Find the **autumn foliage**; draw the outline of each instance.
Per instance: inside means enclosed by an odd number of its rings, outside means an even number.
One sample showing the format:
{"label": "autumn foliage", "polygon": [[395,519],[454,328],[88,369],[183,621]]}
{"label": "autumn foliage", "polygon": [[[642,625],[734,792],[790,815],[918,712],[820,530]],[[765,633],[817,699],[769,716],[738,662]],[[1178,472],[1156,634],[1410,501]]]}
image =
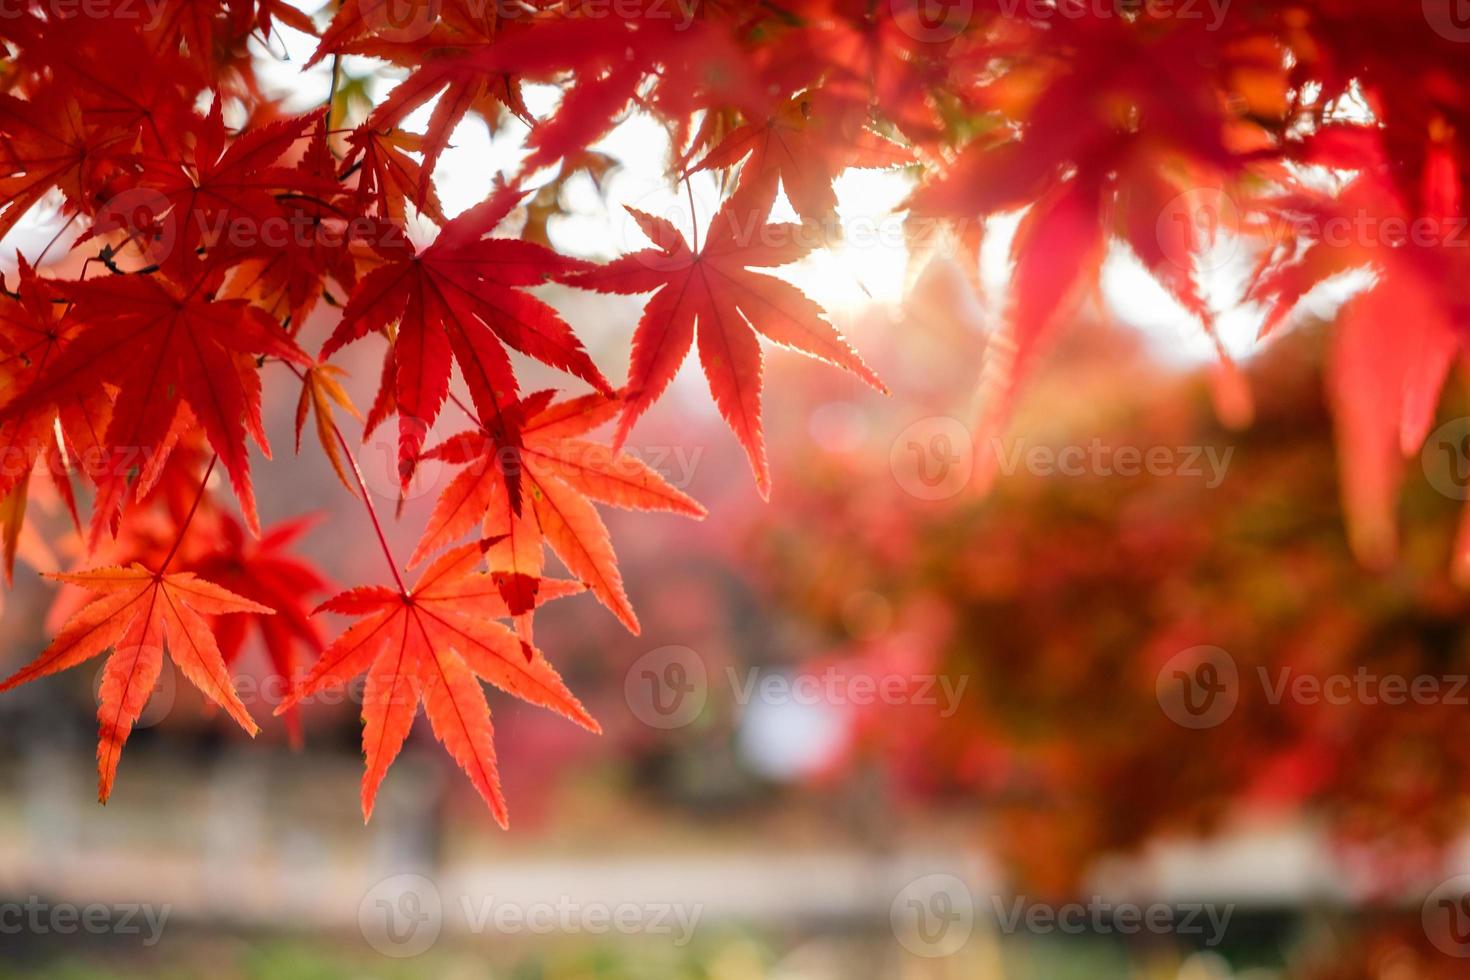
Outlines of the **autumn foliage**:
{"label": "autumn foliage", "polygon": [[[1374,277],[1340,313],[1326,375],[1338,426],[1345,512],[1360,560],[1392,562],[1402,457],[1423,443],[1462,328],[1466,243],[1461,162],[1470,132],[1466,34],[1450,4],[1347,0],[1222,4],[727,0],[343,0],[315,17],[282,0],[102,0],[74,5],[31,0],[0,20],[0,235],[34,211],[59,206],[73,242],[18,261],[0,302],[0,520],[7,577],[27,539],[27,495],[54,492],[68,509],[90,557],[60,579],[87,591],[52,644],[0,691],[110,652],[100,706],[102,799],[163,655],[248,732],[256,731],[226,673],[253,626],[293,694],[281,708],[289,722],[302,697],[366,673],[364,813],[422,703],[436,735],[504,823],[484,682],[597,730],[532,637],[533,610],[586,588],[628,629],[638,629],[597,504],[701,517],[702,509],[621,447],[693,349],[762,496],[771,492],[761,413],[764,347],[789,347],[885,389],[816,303],[766,270],[793,262],[837,235],[834,179],[850,168],[907,168],[915,186],[903,210],[916,262],[943,250],[973,274],[990,217],[1022,210],[1005,310],[978,372],[977,447],[1005,427],[1022,386],[1118,249],[1132,253],[1209,336],[1219,313],[1204,284],[1222,239],[1239,242],[1250,259],[1245,298],[1263,310],[1263,334],[1285,330],[1307,294],[1347,272]],[[655,214],[633,213],[649,244],[601,265],[555,251],[540,235],[560,181],[601,166],[597,143],[632,112],[655,117],[671,134],[670,184],[708,170],[725,176],[721,211],[691,235]],[[289,552],[300,524],[261,525],[248,443],[269,459],[262,400],[290,390],[300,438],[310,417],[323,455],[382,542],[390,584],[358,583],[318,607],[360,619],[329,643],[311,613],[328,584]],[[447,484],[409,564],[428,566],[407,586],[341,426],[351,417],[366,433],[395,424],[402,485],[429,459],[463,468]],[[518,171],[484,176],[484,201],[451,218],[434,187],[435,169],[459,125],[472,119],[529,133]],[[552,283],[601,293],[648,294],[627,367],[594,364],[573,325],[530,288]],[[255,73],[283,27],[320,39],[310,62],[334,66],[318,110],[292,115]],[[334,354],[359,343],[383,354],[378,394],[362,417],[346,395]],[[347,58],[372,58],[401,80],[364,114],[347,97],[338,67]],[[517,357],[561,371],[567,391],[524,390]],[[1245,383],[1220,348],[1219,394],[1239,421]],[[530,84],[560,89],[555,110],[533,114],[524,95]],[[464,431],[431,446],[428,431],[444,415]],[[217,468],[233,487],[233,506],[208,483]],[[799,220],[771,220],[781,192]],[[548,547],[573,578],[546,575]],[[438,230],[416,246],[410,225]]]}
{"label": "autumn foliage", "polygon": [[[1251,428],[1232,432],[1216,417],[1206,376],[1162,370],[1132,332],[1083,321],[1040,383],[1004,446],[1203,447],[1229,455],[1228,475],[1215,485],[1209,465],[1099,472],[1011,470],[984,500],[957,498],[940,507],[913,507],[895,481],[862,481],[873,453],[843,447],[807,450],[787,475],[785,504],[752,516],[742,555],[775,606],[815,633],[806,643],[822,655],[792,670],[835,670],[870,679],[936,675],[968,690],[950,713],[932,705],[877,704],[850,709],[846,737],[823,779],[844,779],[878,765],[901,800],[973,802],[1009,872],[1032,889],[1073,894],[1104,857],[1142,853],[1159,840],[1310,821],[1361,903],[1389,901],[1438,874],[1461,833],[1470,765],[1465,750],[1470,598],[1453,580],[1449,561],[1458,504],[1421,477],[1405,495],[1403,553],[1389,575],[1366,571],[1350,552],[1338,498],[1323,364],[1333,337],[1320,323],[1294,333],[1242,369],[1258,394]],[[1201,648],[1226,652],[1237,671],[1237,702],[1198,721],[1161,708],[1160,686],[1180,659]],[[816,384],[781,396],[819,405],[835,392]],[[1062,393],[1081,390],[1099,398],[1059,406]],[[778,456],[796,457],[789,437],[773,447]],[[1450,403],[1464,406],[1464,387],[1457,384]]]}

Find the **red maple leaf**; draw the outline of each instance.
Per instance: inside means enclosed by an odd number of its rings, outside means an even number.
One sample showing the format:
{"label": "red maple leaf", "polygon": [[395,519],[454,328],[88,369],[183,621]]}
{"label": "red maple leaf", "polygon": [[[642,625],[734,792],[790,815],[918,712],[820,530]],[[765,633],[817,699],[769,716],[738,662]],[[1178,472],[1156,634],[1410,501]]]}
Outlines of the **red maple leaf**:
{"label": "red maple leaf", "polygon": [[[239,615],[212,617],[211,624],[225,665],[234,665],[241,655],[249,626],[256,626],[270,662],[271,677],[287,694],[298,674],[300,650],[303,646],[318,654],[323,648],[322,636],[308,609],[312,597],[329,591],[329,583],[313,565],[288,550],[315,522],[310,518],[300,518],[265,529],[259,541],[249,538],[240,524],[227,514],[221,514],[217,532],[210,537],[211,548],[188,564],[198,575],[274,612],[270,616],[252,610]],[[294,745],[301,745],[299,712],[293,710],[284,714],[289,737]]]}
{"label": "red maple leaf", "polygon": [[152,162],[141,183],[160,195],[155,218],[167,221],[171,240],[161,260],[176,270],[187,269],[201,250],[213,251],[213,262],[243,254],[269,253],[270,229],[289,227],[290,214],[274,196],[283,193],[330,196],[339,190],[329,176],[317,175],[304,168],[285,165],[283,159],[296,141],[305,138],[307,128],[322,117],[322,112],[286,119],[252,129],[232,141],[228,141],[218,99],[207,117],[198,123],[196,138],[187,159]]}
{"label": "red maple leaf", "polygon": [[416,201],[427,199],[428,180],[456,125],[470,112],[479,109],[490,119],[489,109],[502,107],[528,124],[533,120],[523,101],[519,79],[506,68],[482,62],[482,55],[501,52],[509,38],[522,36],[528,19],[479,16],[473,6],[483,13],[484,3],[450,0],[449,7],[433,3],[406,8],[396,0],[357,0],[342,6],[307,67],[331,53],[367,54],[404,66],[411,73],[373,111],[364,124],[369,130],[385,132],[401,127],[409,114],[439,95],[421,139],[423,185]]}
{"label": "red maple leaf", "polygon": [[743,160],[738,190],[750,201],[759,203],[759,214],[768,214],[779,183],[797,214],[805,221],[831,224],[835,221],[837,200],[832,182],[850,167],[884,169],[913,163],[911,152],[868,127],[848,101],[836,99],[819,90],[798,95],[765,119],[754,120],[733,130],[699,162],[694,171],[731,167]]}
{"label": "red maple leaf", "polygon": [[[73,283],[55,283],[55,288],[74,303],[74,312],[86,326],[17,397],[0,409],[0,424],[109,386],[119,391],[103,442],[109,458],[98,467],[99,492],[92,537],[113,520],[131,476],[158,472],[174,442],[169,438],[186,417],[197,421],[228,471],[248,526],[259,533],[245,442],[246,429],[263,449],[269,451],[260,423],[260,389],[255,356],[266,355],[308,365],[310,360],[272,320],[244,301],[209,301],[204,281],[185,289],[160,276],[116,276]],[[138,472],[139,459],[147,464],[142,474]]]}
{"label": "red maple leaf", "polygon": [[452,361],[457,363],[481,418],[494,419],[517,395],[517,383],[505,345],[582,379],[606,393],[612,390],[566,322],[548,304],[521,290],[580,266],[542,246],[520,240],[485,238],[523,196],[505,187],[444,226],[433,244],[413,255],[380,266],[361,279],[336,328],[322,350],[323,360],[345,345],[396,323],[391,345],[392,377],[383,376],[399,416],[399,466],[406,484],[428,428],[437,417],[448,394]]}
{"label": "red maple leaf", "polygon": [[[582,16],[554,10],[543,16],[504,17],[488,32],[462,29],[454,33],[436,31],[426,54],[423,45],[356,45],[354,50],[386,57],[410,67],[412,71],[369,116],[368,125],[385,130],[402,125],[408,115],[439,95],[424,135],[424,170],[431,173],[454,128],[468,113],[493,99],[532,127],[522,174],[581,153],[612,128],[633,101],[662,110],[684,130],[691,115],[720,95],[745,108],[767,104],[734,38],[720,25],[701,17],[685,21],[665,10],[612,7]],[[532,118],[521,97],[522,80],[571,79],[558,110],[540,123]]]}
{"label": "red maple leaf", "polygon": [[[11,579],[16,546],[26,509],[27,483],[39,460],[45,459],[49,473],[73,517],[77,521],[75,500],[67,470],[70,457],[93,459],[99,433],[106,430],[112,399],[100,388],[63,397],[58,403],[37,404],[0,423],[0,500],[7,501],[6,533],[1,547],[7,584]],[[26,390],[84,326],[81,320],[57,302],[54,288],[22,260],[17,294],[0,296],[0,381],[8,391]]]}
{"label": "red maple leaf", "polygon": [[352,151],[342,165],[342,176],[359,169],[356,193],[357,208],[365,213],[370,205],[375,206],[379,216],[401,225],[405,217],[405,202],[411,203],[424,214],[440,225],[447,222],[432,184],[426,180],[424,166],[407,154],[423,151],[423,137],[399,130],[382,132],[365,125],[353,131],[348,141]]}
{"label": "red maple leaf", "polygon": [[793,285],[749,268],[782,266],[799,259],[819,243],[798,225],[764,222],[760,211],[737,194],[712,218],[703,248],[695,252],[672,223],[629,207],[629,211],[656,248],[631,253],[601,267],[564,276],[566,283],[606,293],[652,293],[636,330],[625,405],[614,439],[614,448],[622,446],[632,426],[669,385],[697,336],[700,359],[717,406],[748,455],[761,497],[769,497],[769,479],[760,414],[762,359],[758,335],[850,371],[881,392],[887,390],[827,319],[823,310]]}
{"label": "red maple leaf", "polygon": [[125,153],[128,133],[100,130],[86,126],[79,102],[53,89],[37,100],[22,100],[8,94],[0,94],[0,238],[4,237],[26,212],[52,190],[60,188],[72,210],[84,206],[99,182],[107,156]]}
{"label": "red maple leaf", "polygon": [[[1340,448],[1344,505],[1354,552],[1365,565],[1387,568],[1397,554],[1397,506],[1405,458],[1417,454],[1433,426],[1442,391],[1460,346],[1456,328],[1464,319],[1465,304],[1459,286],[1466,268],[1460,165],[1446,147],[1430,140],[1422,148],[1420,180],[1411,197],[1397,187],[1380,134],[1374,127],[1326,126],[1298,150],[1304,162],[1352,168],[1360,172],[1336,196],[1303,192],[1272,203],[1272,263],[1252,282],[1251,296],[1267,305],[1262,335],[1280,328],[1313,287],[1352,270],[1372,270],[1373,284],[1343,306],[1332,342],[1327,378]],[[1465,521],[1456,545],[1455,574],[1470,579],[1470,520]],[[1359,234],[1342,234],[1340,229],[1375,221]]]}
{"label": "red maple leaf", "polygon": [[[91,153],[88,158],[125,179],[122,186],[130,186],[138,170],[137,148],[144,154],[180,153],[195,122],[195,94],[208,86],[208,74],[177,51],[162,47],[137,30],[140,20],[123,18],[118,22],[95,16],[66,17],[65,28],[38,16],[39,6],[26,10],[12,9],[0,25],[0,34],[19,48],[12,63],[23,73],[50,77],[52,84],[30,94],[28,100],[42,110],[50,110],[54,96],[80,103],[83,140],[95,140],[94,148],[117,147],[100,161]],[[48,120],[50,111],[44,111],[37,119]]]}
{"label": "red maple leaf", "polygon": [[489,38],[494,36],[501,9],[480,0],[411,0],[345,0],[337,9],[308,65],[315,64],[330,54],[338,54],[360,50],[358,43],[367,37],[383,42],[407,45],[426,39],[434,45],[458,36]]}
{"label": "red maple leaf", "polygon": [[976,459],[975,483],[983,487],[994,476],[999,461],[994,442],[1009,419],[1021,382],[1037,362],[1057,325],[1073,310],[1102,267],[1106,241],[1098,216],[1098,189],[1093,181],[1079,176],[1057,187],[1028,212],[1017,231],[1012,250],[1016,263],[1004,325],[987,350],[978,396],[980,415],[974,444],[987,448]]}

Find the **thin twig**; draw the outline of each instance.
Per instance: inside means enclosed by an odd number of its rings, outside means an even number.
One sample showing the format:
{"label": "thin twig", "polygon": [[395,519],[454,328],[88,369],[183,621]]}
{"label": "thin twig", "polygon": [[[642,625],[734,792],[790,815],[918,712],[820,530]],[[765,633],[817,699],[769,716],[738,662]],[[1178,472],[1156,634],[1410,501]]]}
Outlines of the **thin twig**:
{"label": "thin twig", "polygon": [[186,533],[205,494],[208,481],[218,460],[218,454],[213,454],[200,482],[199,489],[187,515],[179,530],[172,547],[156,574],[162,576],[179,550]]}

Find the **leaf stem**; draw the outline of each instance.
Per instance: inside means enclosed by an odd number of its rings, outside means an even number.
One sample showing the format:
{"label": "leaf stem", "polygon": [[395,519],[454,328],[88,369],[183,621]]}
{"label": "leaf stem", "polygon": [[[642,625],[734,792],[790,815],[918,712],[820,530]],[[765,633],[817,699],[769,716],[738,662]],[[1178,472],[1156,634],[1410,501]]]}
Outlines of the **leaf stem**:
{"label": "leaf stem", "polygon": [[335,53],[332,58],[329,90],[325,106],[327,110],[327,126],[330,130],[335,109],[335,101],[340,81],[341,53]]}
{"label": "leaf stem", "polygon": [[690,219],[692,234],[692,252],[697,255],[700,251],[698,220],[692,188],[688,174],[685,174],[683,181],[685,186],[686,194],[690,208]]}
{"label": "leaf stem", "polygon": [[200,485],[193,502],[177,534],[171,549],[156,573],[160,577],[165,573],[178,551],[205,494],[208,481],[218,461],[218,454],[214,454],[211,458],[200,481]]}
{"label": "leaf stem", "polygon": [[397,564],[393,556],[369,492],[366,486],[355,456],[349,446],[335,420],[331,420],[331,427],[351,466],[353,474],[381,547],[397,586],[402,594],[407,595],[408,591],[403,581]]}
{"label": "leaf stem", "polygon": [[[375,507],[355,456],[335,419],[328,417],[327,420],[350,465],[360,494],[368,513],[381,548],[400,593],[406,596],[408,591],[392,553]],[[291,369],[304,384],[306,377],[294,363],[280,361]]]}
{"label": "leaf stem", "polygon": [[56,244],[76,220],[79,215],[73,214],[61,227],[37,256],[33,263],[38,268],[44,261],[51,248]]}
{"label": "leaf stem", "polygon": [[472,412],[454,392],[450,390],[447,394],[450,401],[461,410],[461,412],[483,432],[487,433],[490,431],[473,411]]}

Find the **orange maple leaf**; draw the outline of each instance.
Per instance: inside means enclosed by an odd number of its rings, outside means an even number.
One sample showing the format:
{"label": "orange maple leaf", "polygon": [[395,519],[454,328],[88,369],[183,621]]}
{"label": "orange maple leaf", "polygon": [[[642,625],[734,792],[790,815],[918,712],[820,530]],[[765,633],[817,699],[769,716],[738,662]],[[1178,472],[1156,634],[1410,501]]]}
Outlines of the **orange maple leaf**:
{"label": "orange maple leaf", "polygon": [[[275,712],[282,714],[303,699],[341,685],[366,671],[367,678],[362,711],[365,770],[361,798],[365,821],[371,817],[378,788],[409,734],[421,700],[436,736],[463,769],[502,827],[508,827],[508,815],[499,784],[490,713],[480,678],[523,700],[551,709],[596,734],[602,730],[539,651],[532,650],[509,628],[493,620],[510,614],[493,579],[477,570],[491,542],[478,542],[449,551],[428,567],[411,591],[377,586],[353,588],[323,603],[317,610],[363,616],[330,645],[305,679]],[[538,591],[539,602],[580,591],[580,583],[545,580]]]}
{"label": "orange maple leaf", "polygon": [[161,671],[165,646],[174,664],[205,696],[225,710],[253,738],[259,729],[238,697],[205,616],[239,613],[270,614],[274,611],[189,573],[157,573],[136,562],[126,567],[106,566],[82,572],[55,574],[47,577],[82,587],[99,596],[69,620],[50,645],[30,664],[0,684],[0,694],[30,681],[79,665],[111,647],[99,694],[99,800],[105,803],[110,796],[121,751],[145,706]]}
{"label": "orange maple leaf", "polygon": [[[485,556],[512,614],[521,618],[533,608],[544,559],[542,543],[548,544],[565,564],[632,633],[639,633],[638,621],[626,595],[607,529],[592,504],[593,500],[625,509],[671,512],[702,519],[707,511],[639,459],[582,438],[617,415],[622,403],[596,393],[551,404],[552,390],[530,395],[501,414],[510,425],[501,429],[482,420],[479,429],[460,433],[425,453],[423,457],[468,465],[445,486],[409,564],[416,564],[479,524],[492,543]],[[529,617],[518,620],[522,635],[529,636]],[[529,499],[530,507],[522,510],[522,498]]]}

